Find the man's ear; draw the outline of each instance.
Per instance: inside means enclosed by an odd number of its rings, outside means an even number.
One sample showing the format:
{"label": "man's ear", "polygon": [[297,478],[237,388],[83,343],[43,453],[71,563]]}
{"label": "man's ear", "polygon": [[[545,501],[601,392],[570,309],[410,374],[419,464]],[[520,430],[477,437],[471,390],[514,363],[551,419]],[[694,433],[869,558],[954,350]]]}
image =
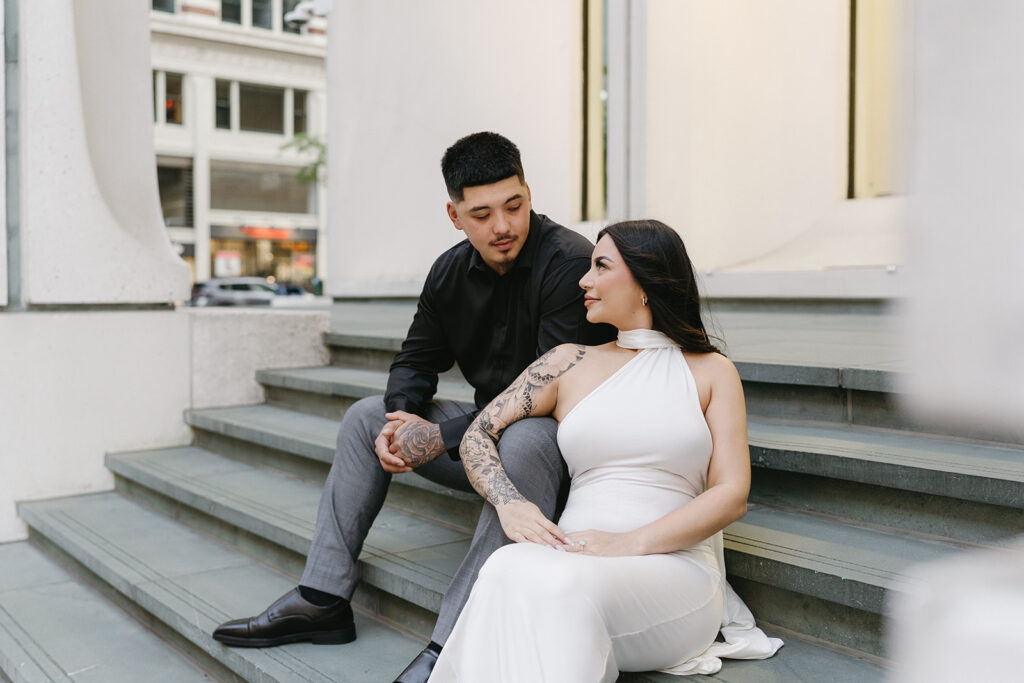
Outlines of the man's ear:
{"label": "man's ear", "polygon": [[457,213],[456,208],[453,202],[449,201],[446,205],[446,208],[449,218],[457,230],[463,230]]}
{"label": "man's ear", "polygon": [[523,184],[526,189],[526,193],[527,197],[531,202],[532,205],[532,196],[530,188],[528,184],[524,180]]}

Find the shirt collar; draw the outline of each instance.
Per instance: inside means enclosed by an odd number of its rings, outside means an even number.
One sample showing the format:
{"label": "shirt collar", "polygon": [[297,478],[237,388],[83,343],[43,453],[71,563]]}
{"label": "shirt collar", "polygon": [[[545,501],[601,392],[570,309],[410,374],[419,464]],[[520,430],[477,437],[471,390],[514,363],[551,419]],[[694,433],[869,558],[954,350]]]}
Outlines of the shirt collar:
{"label": "shirt collar", "polygon": [[[541,240],[540,233],[542,229],[543,222],[540,216],[531,210],[529,230],[526,241],[519,253],[511,271],[520,270],[531,270],[537,251],[537,245]],[[497,275],[486,263],[474,247],[467,267],[468,272],[475,270]]]}

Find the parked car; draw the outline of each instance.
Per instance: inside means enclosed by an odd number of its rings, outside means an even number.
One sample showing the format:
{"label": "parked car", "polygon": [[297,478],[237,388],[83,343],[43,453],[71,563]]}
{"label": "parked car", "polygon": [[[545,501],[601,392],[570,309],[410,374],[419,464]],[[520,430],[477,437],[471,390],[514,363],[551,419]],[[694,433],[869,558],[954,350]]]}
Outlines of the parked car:
{"label": "parked car", "polygon": [[194,306],[233,306],[238,305],[269,306],[276,295],[276,287],[263,278],[257,277],[232,277],[228,278],[213,278],[194,287],[190,304]]}
{"label": "parked car", "polygon": [[289,282],[279,282],[275,284],[277,296],[297,296],[305,298],[311,298],[315,296],[301,285],[301,284]]}

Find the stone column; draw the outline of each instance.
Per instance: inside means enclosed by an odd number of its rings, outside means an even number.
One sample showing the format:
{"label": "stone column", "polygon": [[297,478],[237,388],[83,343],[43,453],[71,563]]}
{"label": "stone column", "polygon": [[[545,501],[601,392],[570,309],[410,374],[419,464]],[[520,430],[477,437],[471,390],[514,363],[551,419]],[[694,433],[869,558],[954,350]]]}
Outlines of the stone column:
{"label": "stone column", "polygon": [[19,122],[21,299],[27,305],[134,304],[163,304],[188,297],[188,267],[172,250],[163,225],[154,160],[151,101],[141,94],[150,92],[149,32],[138,29],[148,23],[149,7],[143,3],[87,3],[55,0],[51,2],[19,2],[20,86]]}

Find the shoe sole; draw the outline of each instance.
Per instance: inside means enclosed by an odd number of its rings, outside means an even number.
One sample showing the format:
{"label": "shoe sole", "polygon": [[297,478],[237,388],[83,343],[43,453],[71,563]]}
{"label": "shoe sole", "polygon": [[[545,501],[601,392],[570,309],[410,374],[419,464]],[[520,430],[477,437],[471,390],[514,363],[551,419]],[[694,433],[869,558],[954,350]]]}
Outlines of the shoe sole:
{"label": "shoe sole", "polygon": [[298,633],[290,634],[274,638],[248,638],[213,635],[214,640],[230,646],[259,648],[276,646],[296,642],[310,642],[314,644],[345,644],[356,640],[356,631],[354,626],[332,631]]}

